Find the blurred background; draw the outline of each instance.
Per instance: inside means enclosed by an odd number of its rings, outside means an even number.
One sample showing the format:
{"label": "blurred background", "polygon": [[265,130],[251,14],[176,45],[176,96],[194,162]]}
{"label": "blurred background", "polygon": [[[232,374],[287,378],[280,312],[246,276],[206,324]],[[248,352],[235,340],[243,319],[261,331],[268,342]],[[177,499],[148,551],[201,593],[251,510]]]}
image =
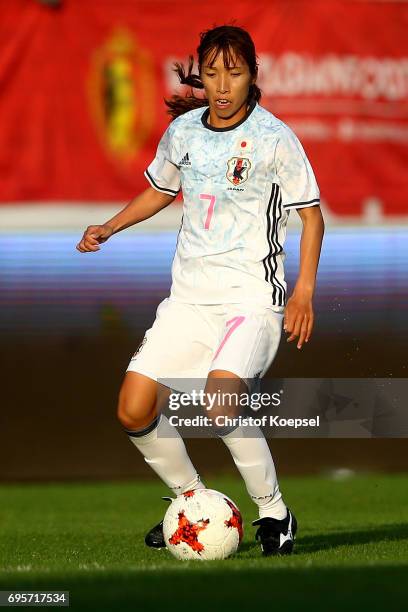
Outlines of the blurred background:
{"label": "blurred background", "polygon": [[[310,343],[301,351],[284,339],[267,377],[407,378],[407,344],[408,184],[407,161],[408,139],[408,6],[404,2],[313,0],[235,1],[231,3],[160,0],[9,0],[0,3],[0,291],[1,365],[2,380],[0,481],[149,478],[151,474],[116,421],[117,395],[127,366],[146,329],[152,325],[158,303],[169,294],[171,268],[181,216],[181,199],[146,222],[115,235],[99,252],[82,254],[75,249],[87,225],[104,223],[148,185],[142,173],[153,158],[160,137],[169,122],[163,98],[186,90],[179,86],[172,64],[196,53],[200,31],[228,23],[249,29],[259,56],[259,85],[263,93],[261,104],[292,127],[304,145],[320,186],[326,227],[315,298],[316,326]],[[406,439],[275,440],[270,443],[280,474],[310,473],[336,469],[399,471],[408,470]],[[233,470],[232,462],[223,445],[212,440],[188,440],[192,456],[203,473]],[[288,224],[286,271],[289,291],[297,277],[301,221],[294,210]]]}

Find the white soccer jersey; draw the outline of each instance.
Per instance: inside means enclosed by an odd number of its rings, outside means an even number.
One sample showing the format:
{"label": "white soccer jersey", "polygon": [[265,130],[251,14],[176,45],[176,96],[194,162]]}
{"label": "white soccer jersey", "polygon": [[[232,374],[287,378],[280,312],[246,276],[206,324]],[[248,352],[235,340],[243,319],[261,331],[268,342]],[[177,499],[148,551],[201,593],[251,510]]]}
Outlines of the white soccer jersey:
{"label": "white soccer jersey", "polygon": [[300,142],[292,130],[283,122],[253,100],[245,117],[231,127],[217,128],[208,124],[209,108],[198,108],[184,114],[172,121],[162,136],[154,159],[145,172],[146,177],[156,190],[176,196],[182,188],[183,200],[183,215],[172,266],[171,298],[183,302],[201,304],[251,302],[273,306],[277,310],[282,310],[286,302],[286,284],[284,276],[284,245],[288,217],[292,209],[320,205],[319,189],[311,166]]}

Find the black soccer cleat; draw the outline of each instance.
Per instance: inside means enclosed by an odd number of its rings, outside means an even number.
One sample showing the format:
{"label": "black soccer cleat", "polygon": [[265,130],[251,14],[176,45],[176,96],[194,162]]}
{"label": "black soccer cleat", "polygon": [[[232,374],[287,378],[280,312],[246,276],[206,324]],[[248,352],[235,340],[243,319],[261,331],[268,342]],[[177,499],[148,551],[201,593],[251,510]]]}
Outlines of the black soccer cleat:
{"label": "black soccer cleat", "polygon": [[150,547],[158,549],[167,547],[166,546],[163,533],[163,521],[161,521],[149,531],[145,537],[145,544]]}
{"label": "black soccer cleat", "polygon": [[[158,549],[162,548],[166,548],[163,531],[163,520],[156,525],[146,534],[145,539],[145,544],[150,547]],[[174,498],[166,496],[161,498],[171,503]]]}
{"label": "black soccer cleat", "polygon": [[295,517],[287,508],[287,515],[285,519],[279,520],[269,517],[260,518],[252,522],[253,526],[259,526],[255,536],[256,541],[260,540],[261,549],[264,556],[279,555],[284,555],[291,554],[296,537],[297,527],[297,522]]}

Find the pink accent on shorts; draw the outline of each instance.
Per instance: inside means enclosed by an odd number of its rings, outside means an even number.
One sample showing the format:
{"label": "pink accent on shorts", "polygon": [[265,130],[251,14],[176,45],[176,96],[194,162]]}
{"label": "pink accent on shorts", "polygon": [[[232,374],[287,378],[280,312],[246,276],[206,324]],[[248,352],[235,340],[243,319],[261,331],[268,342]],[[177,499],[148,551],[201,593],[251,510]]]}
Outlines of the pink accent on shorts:
{"label": "pink accent on shorts", "polygon": [[218,356],[223,347],[234,330],[244,321],[246,317],[244,316],[237,316],[227,321],[226,325],[228,325],[234,321],[236,321],[235,322],[228,331],[217,350],[216,353],[213,358],[214,359]]}

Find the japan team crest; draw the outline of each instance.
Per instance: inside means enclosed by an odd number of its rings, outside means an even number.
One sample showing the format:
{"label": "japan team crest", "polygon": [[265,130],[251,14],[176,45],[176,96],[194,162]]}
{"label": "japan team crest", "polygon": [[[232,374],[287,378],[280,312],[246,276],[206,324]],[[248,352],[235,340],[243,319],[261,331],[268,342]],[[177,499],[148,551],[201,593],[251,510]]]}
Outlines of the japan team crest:
{"label": "japan team crest", "polygon": [[248,174],[251,167],[251,163],[248,158],[240,157],[233,157],[228,160],[228,167],[226,176],[229,181],[234,185],[240,185],[248,179]]}

